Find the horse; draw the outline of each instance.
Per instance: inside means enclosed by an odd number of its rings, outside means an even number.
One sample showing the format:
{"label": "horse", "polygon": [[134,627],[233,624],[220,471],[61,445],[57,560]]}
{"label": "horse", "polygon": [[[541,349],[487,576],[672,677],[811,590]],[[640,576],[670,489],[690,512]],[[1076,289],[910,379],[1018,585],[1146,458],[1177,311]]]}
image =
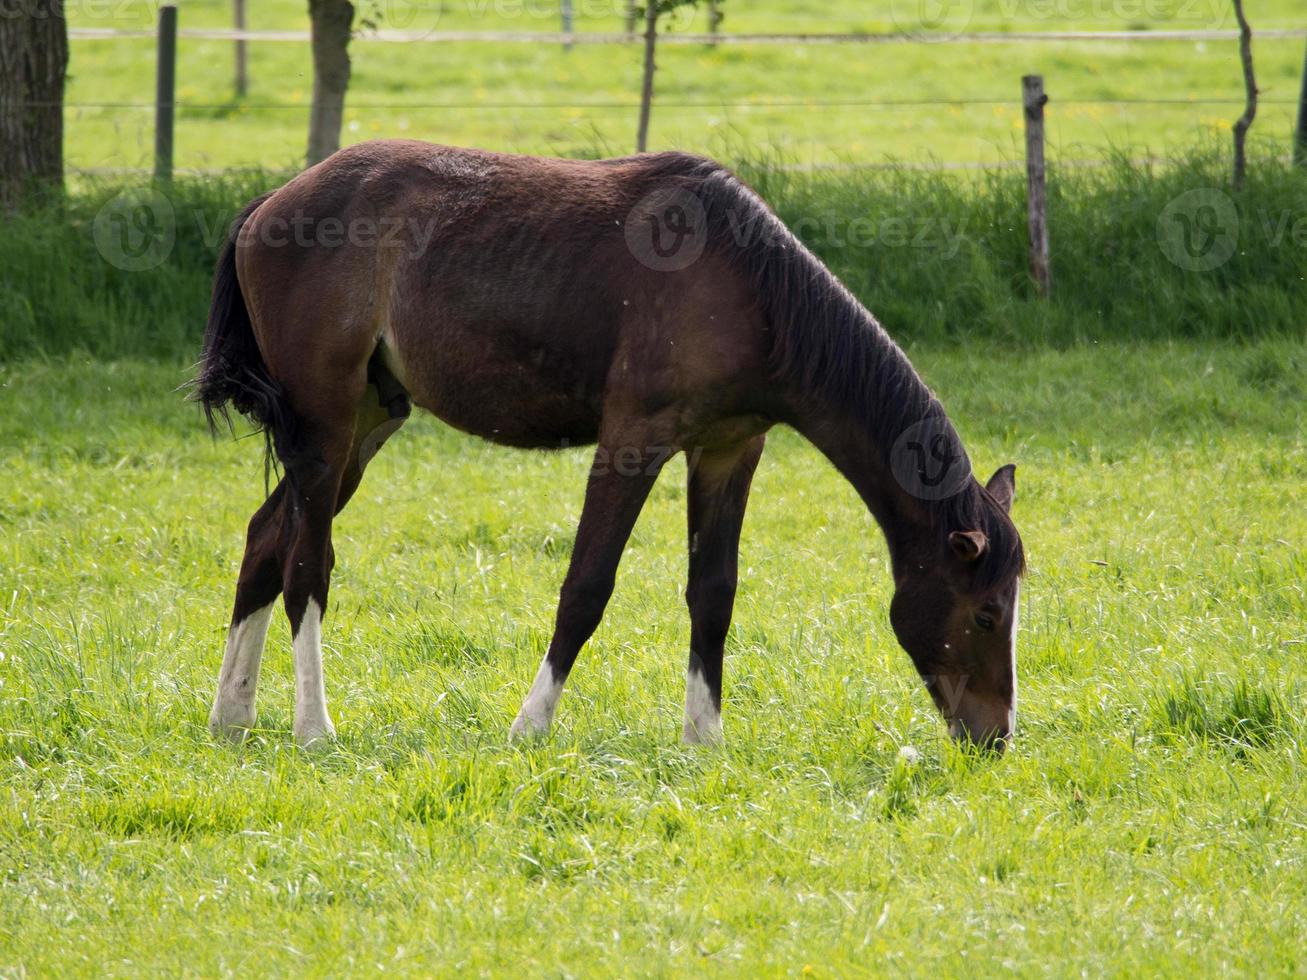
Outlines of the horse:
{"label": "horse", "polygon": [[346,148],[247,205],[234,220],[218,261],[194,393],[214,430],[234,408],[264,433],[266,458],[281,477],[249,522],[210,726],[215,735],[241,740],[255,723],[255,690],[273,603],[280,594],[291,627],[296,693],[293,736],[307,746],[335,736],[323,681],[321,632],[334,558],[331,524],[359,487],[367,463],[418,405],[457,429],[514,448],[596,447],[550,644],[509,732],[510,739],[548,733],[568,672],[603,616],[628,536],[663,464],[675,453],[687,458],[689,660],[682,735],[687,745],[720,743],[723,657],[737,586],[737,554],[746,504],[769,428],[787,424],[816,446],[854,487],[885,534],[894,582],[889,621],[956,739],[1002,752],[1014,732],[1017,691],[1015,649],[1024,549],[1009,513],[1015,492],[1014,465],[1003,466],[982,486],[943,407],[878,322],[737,175],[710,159],[675,151],[588,162],[511,154],[385,139]]}

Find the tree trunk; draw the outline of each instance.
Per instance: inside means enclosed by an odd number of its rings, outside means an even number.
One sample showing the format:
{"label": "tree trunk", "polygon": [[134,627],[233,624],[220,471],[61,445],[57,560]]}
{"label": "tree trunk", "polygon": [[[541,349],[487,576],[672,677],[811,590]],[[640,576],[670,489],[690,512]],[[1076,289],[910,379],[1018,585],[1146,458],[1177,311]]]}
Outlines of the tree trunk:
{"label": "tree trunk", "polygon": [[308,0],[311,23],[311,44],[314,66],[314,81],[306,165],[311,166],[325,159],[339,148],[345,96],[350,76],[350,61],[348,52],[354,9],[349,0]]}
{"label": "tree trunk", "polygon": [[63,0],[33,0],[16,6],[11,16],[0,15],[0,211],[13,212],[30,196],[60,191],[63,178],[63,100],[68,51],[67,34]]}
{"label": "tree trunk", "polygon": [[1297,167],[1307,168],[1307,56],[1305,56],[1304,63],[1302,85],[1295,139],[1294,161]]}
{"label": "tree trunk", "polygon": [[639,121],[637,137],[637,152],[645,152],[647,145],[647,139],[653,93],[653,83],[655,68],[655,51],[657,31],[658,0],[646,0],[646,22],[644,50],[644,62]]}
{"label": "tree trunk", "polygon": [[1236,190],[1242,189],[1246,171],[1246,136],[1256,116],[1258,92],[1255,78],[1251,45],[1251,29],[1244,13],[1242,0],[1234,0],[1235,13],[1240,27],[1240,53],[1246,92],[1246,104],[1244,113],[1233,126],[1234,161],[1232,187]]}
{"label": "tree trunk", "polygon": [[[248,90],[247,55],[246,40],[239,39],[234,42],[234,90],[236,98],[241,99],[247,96]],[[233,13],[234,27],[236,31],[242,32],[246,29],[245,0],[233,0]]]}

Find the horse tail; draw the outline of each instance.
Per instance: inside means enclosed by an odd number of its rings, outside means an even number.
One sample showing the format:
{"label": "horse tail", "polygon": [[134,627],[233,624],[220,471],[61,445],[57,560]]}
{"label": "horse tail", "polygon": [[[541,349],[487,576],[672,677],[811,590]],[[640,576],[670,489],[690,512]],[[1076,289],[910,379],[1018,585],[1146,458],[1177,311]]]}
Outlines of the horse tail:
{"label": "horse tail", "polygon": [[265,465],[272,465],[274,447],[283,455],[290,452],[295,440],[295,419],[281,386],[270,375],[257,343],[236,271],[237,242],[243,225],[270,194],[265,194],[249,203],[231,224],[227,240],[216,265],[210,308],[192,398],[201,404],[211,431],[217,433],[219,418],[231,428],[230,408],[249,419],[265,437]]}

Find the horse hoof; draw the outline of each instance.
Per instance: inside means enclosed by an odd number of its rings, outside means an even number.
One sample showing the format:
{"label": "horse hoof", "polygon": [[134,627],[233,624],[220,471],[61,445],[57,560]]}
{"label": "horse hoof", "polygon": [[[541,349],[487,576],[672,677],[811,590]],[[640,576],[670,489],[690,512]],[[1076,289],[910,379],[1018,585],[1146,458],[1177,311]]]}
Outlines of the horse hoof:
{"label": "horse hoof", "polygon": [[237,744],[244,742],[255,723],[255,715],[253,711],[230,710],[222,711],[215,709],[209,720],[209,731],[214,738]]}
{"label": "horse hoof", "polygon": [[509,731],[509,743],[519,742],[546,736],[549,729],[548,724],[542,724],[524,715],[519,715],[512,724]]}
{"label": "horse hoof", "polygon": [[319,750],[327,748],[334,742],[336,735],[334,726],[329,720],[323,724],[306,725],[301,727],[297,726],[294,733],[295,741],[300,747],[310,750]]}
{"label": "horse hoof", "polygon": [[687,746],[698,746],[712,748],[720,748],[723,744],[723,736],[720,724],[716,725],[706,724],[700,727],[687,723],[683,728],[682,743]]}

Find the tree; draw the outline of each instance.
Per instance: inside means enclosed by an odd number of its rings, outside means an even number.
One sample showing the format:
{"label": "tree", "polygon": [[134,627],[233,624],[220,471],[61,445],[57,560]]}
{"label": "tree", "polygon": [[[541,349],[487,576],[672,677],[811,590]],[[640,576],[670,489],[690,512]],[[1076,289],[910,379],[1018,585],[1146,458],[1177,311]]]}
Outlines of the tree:
{"label": "tree", "polygon": [[351,36],[355,7],[347,0],[308,0],[311,23],[311,44],[314,67],[314,80],[306,164],[311,166],[327,158],[339,148],[344,104],[351,68],[348,47]]}
{"label": "tree", "polygon": [[1307,168],[1307,56],[1304,60],[1303,76],[1295,140],[1294,161],[1297,167]]}
{"label": "tree", "polygon": [[645,20],[643,76],[642,81],[640,111],[637,138],[637,152],[644,152],[647,147],[647,137],[653,97],[653,81],[656,68],[655,57],[658,18],[669,15],[682,8],[693,8],[707,2],[711,10],[711,30],[716,33],[722,17],[718,9],[722,0],[647,0],[642,12]]}
{"label": "tree", "polygon": [[1244,112],[1233,126],[1234,160],[1232,185],[1236,191],[1242,188],[1246,170],[1246,136],[1256,116],[1258,92],[1254,71],[1251,43],[1252,32],[1244,13],[1242,0],[1234,0],[1234,6],[1240,29],[1240,54],[1246,91],[1246,104]]}
{"label": "tree", "polygon": [[62,0],[21,0],[0,14],[0,211],[12,212],[33,195],[42,195],[63,187],[63,98],[68,55],[67,32]]}

